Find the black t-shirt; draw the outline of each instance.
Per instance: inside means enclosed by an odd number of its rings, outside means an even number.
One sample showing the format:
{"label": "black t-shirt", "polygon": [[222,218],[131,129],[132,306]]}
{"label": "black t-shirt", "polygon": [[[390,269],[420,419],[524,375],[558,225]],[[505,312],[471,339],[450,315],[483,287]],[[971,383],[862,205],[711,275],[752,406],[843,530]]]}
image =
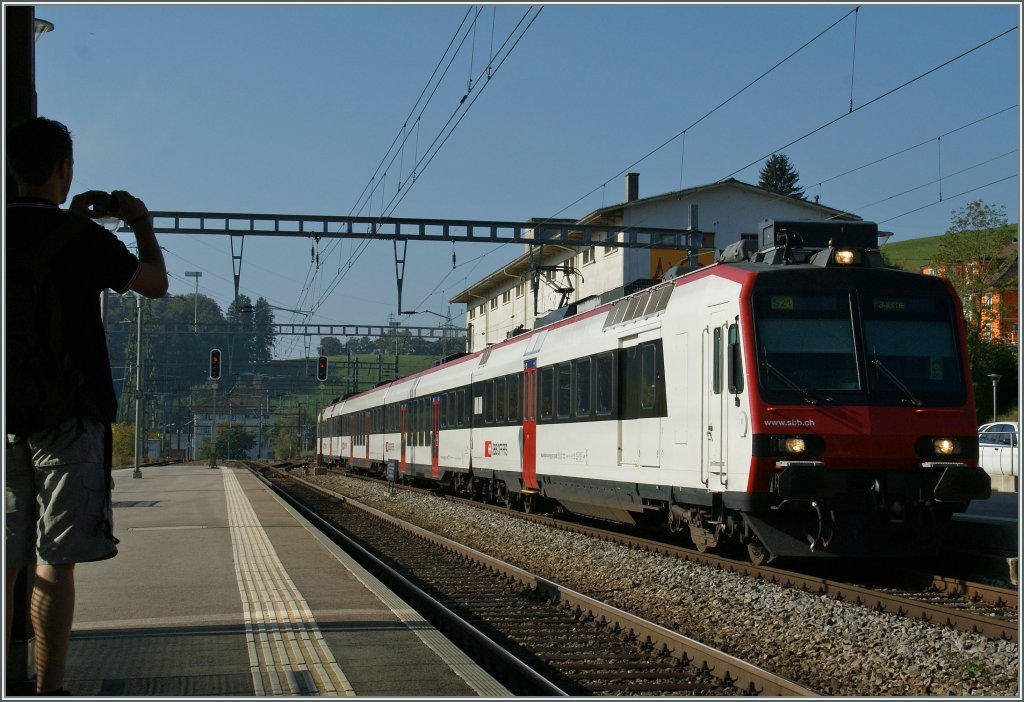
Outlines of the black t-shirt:
{"label": "black t-shirt", "polygon": [[54,253],[55,283],[60,302],[63,333],[72,357],[84,376],[86,394],[101,413],[101,419],[109,423],[116,418],[117,400],[113,385],[104,327],[102,322],[100,292],[109,288],[121,294],[129,289],[140,271],[140,261],[116,236],[94,221],[59,208],[46,200],[35,198],[15,198],[7,205],[4,231],[6,248],[14,248],[53,234],[68,217],[80,220],[80,227],[62,252]]}

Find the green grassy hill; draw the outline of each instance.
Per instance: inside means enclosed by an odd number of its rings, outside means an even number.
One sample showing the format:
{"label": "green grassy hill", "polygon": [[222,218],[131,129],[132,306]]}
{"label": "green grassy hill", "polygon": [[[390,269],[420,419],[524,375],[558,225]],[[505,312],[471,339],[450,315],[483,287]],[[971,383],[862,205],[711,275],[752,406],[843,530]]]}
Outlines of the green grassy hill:
{"label": "green grassy hill", "polygon": [[[883,245],[880,250],[886,262],[904,270],[920,272],[921,267],[932,262],[935,254],[940,245],[943,235],[915,238]],[[1016,236],[1018,229],[1016,224],[1009,225]],[[990,232],[994,236],[997,231],[1006,231],[1001,228]]]}
{"label": "green grassy hill", "polygon": [[901,269],[920,273],[921,266],[930,264],[941,240],[941,236],[931,236],[912,239],[882,245],[881,252],[886,262]]}

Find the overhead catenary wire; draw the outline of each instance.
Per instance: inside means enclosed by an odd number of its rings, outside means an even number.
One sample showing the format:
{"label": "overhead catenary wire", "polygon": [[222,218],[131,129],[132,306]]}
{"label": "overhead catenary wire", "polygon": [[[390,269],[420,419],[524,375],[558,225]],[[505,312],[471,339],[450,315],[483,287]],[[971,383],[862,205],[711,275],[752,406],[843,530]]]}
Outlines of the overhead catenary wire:
{"label": "overhead catenary wire", "polygon": [[1015,31],[1018,27],[1012,27],[1000,33],[924,72],[886,91],[848,112],[842,114],[784,145],[779,147],[723,177],[715,182],[723,182],[752,166],[760,163],[772,155],[780,152],[829,127],[847,117],[907,87],[945,67],[975,52],[997,40]]}
{"label": "overhead catenary wire", "polygon": [[689,125],[646,153],[642,156],[599,185],[567,205],[551,216],[550,219],[554,219],[569,209],[592,195],[598,190],[626,173],[667,146],[725,106],[787,62],[841,23],[859,8],[855,8],[848,12],[768,69]]}
{"label": "overhead catenary wire", "polygon": [[[490,84],[489,79],[480,84],[478,80],[478,89],[467,103],[460,102],[417,163],[415,168],[422,174],[447,142],[468,112]],[[526,19],[535,8],[531,6],[518,21],[498,50],[496,55],[501,57],[497,64],[490,68],[492,77],[495,76],[537,18],[544,7],[537,8],[528,24],[519,31]],[[401,194],[394,197],[382,211],[382,217],[390,216],[410,191],[406,189]],[[336,278],[325,293],[316,302],[314,309],[318,308],[333,292],[342,279]],[[506,52],[505,48],[518,31],[518,36]],[[481,75],[486,74],[486,68]]]}
{"label": "overhead catenary wire", "polygon": [[[493,55],[485,71],[486,75],[485,81],[482,86],[474,93],[473,99],[467,102],[463,99],[452,115],[459,113],[460,108],[463,112],[461,117],[449,128],[453,118],[451,116],[437,136],[421,157],[417,158],[414,162],[411,172],[416,174],[417,179],[419,177],[447,141],[462,119],[489,84],[490,80],[508,57],[533,23],[543,8],[537,8],[532,18],[527,26],[520,32],[518,37],[510,48],[502,54],[504,48],[516,34],[526,17],[536,8],[530,7],[526,12],[502,43],[495,55],[501,57],[500,61],[495,66]],[[339,271],[335,275],[332,281],[326,285],[326,293],[322,287],[320,294],[316,296],[316,302],[312,305],[312,309],[317,310],[326,301],[358,260],[366,250],[370,240],[361,243],[351,256],[347,266],[343,270],[339,265]],[[410,187],[404,187],[392,198],[392,202],[385,207],[382,207],[382,212],[381,216],[387,216],[387,213],[392,212],[410,191]],[[296,307],[302,307],[310,297],[310,287],[308,284],[304,286],[304,290],[300,297]],[[465,23],[466,16],[449,45],[449,49],[456,39]],[[432,98],[440,85],[440,80],[436,82],[430,97]],[[334,241],[334,245],[329,247],[328,256],[338,245]],[[419,138],[419,130],[417,127],[417,153],[419,150],[418,142]],[[456,50],[448,64],[450,66],[458,50]],[[406,132],[404,139],[408,140],[411,130]],[[459,45],[460,48],[464,43],[465,39],[465,34],[463,34],[463,40]],[[444,58],[448,53],[447,49],[439,65],[443,62]],[[423,113],[421,109],[420,116],[416,118],[418,122]],[[381,164],[387,161],[387,156],[386,154]],[[415,108],[410,112],[410,116],[415,112]],[[438,144],[438,140],[442,136],[443,134],[443,138]],[[422,109],[426,110],[426,103]],[[447,66],[444,71],[447,72],[448,68]],[[380,173],[380,165],[377,172]],[[425,93],[426,88],[421,94]],[[435,67],[435,76],[437,70]],[[394,157],[391,158],[393,163]],[[363,190],[365,195],[366,189]]]}

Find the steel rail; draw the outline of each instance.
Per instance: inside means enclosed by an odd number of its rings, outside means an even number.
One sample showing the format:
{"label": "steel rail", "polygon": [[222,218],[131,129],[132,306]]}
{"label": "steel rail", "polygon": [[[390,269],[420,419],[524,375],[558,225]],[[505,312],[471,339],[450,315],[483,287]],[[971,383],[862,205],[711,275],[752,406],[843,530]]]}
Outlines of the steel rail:
{"label": "steel rail", "polygon": [[[486,659],[513,672],[512,678],[500,681],[517,694],[551,696],[568,696],[563,691],[421,589],[313,511],[250,466],[250,471],[274,493],[279,495],[323,532],[340,545],[362,565],[372,572],[418,611],[431,620],[448,636],[461,642],[464,648],[480,654]],[[322,494],[327,494],[348,504],[354,504],[348,498],[325,490],[276,468],[269,469]]]}
{"label": "steel rail", "polygon": [[687,637],[529,572],[464,545],[392,516],[322,486],[286,472],[280,473],[305,487],[366,512],[387,523],[395,525],[422,538],[489,567],[527,586],[534,587],[548,596],[555,597],[593,616],[631,631],[638,637],[664,649],[674,656],[699,667],[704,666],[715,676],[741,689],[768,696],[821,696],[818,692]]}
{"label": "steel rail", "polygon": [[[540,515],[511,511],[507,508],[444,494],[444,499],[515,516],[548,526],[597,538],[621,545],[717,568],[740,575],[760,579],[780,586],[818,593],[842,601],[848,601],[874,610],[920,620],[1015,643],[1019,641],[1019,623],[875,590],[869,588],[769,566],[757,566],[749,562],[695,551],[663,542]],[[1001,588],[937,577],[932,580],[935,587],[944,582],[943,590],[956,592],[967,598],[977,597],[983,601],[1016,607],[1017,593]]]}

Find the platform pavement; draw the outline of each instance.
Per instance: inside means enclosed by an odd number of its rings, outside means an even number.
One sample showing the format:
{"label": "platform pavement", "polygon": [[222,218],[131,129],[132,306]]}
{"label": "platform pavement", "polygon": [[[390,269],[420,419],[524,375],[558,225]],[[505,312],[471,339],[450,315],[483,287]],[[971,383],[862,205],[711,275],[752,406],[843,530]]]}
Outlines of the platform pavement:
{"label": "platform pavement", "polygon": [[196,465],[143,467],[139,478],[129,470],[115,471],[114,517],[120,552],[114,559],[77,566],[77,610],[64,686],[77,696],[258,696],[303,695],[397,697],[510,696],[509,692],[337,547],[321,535],[247,470]]}

